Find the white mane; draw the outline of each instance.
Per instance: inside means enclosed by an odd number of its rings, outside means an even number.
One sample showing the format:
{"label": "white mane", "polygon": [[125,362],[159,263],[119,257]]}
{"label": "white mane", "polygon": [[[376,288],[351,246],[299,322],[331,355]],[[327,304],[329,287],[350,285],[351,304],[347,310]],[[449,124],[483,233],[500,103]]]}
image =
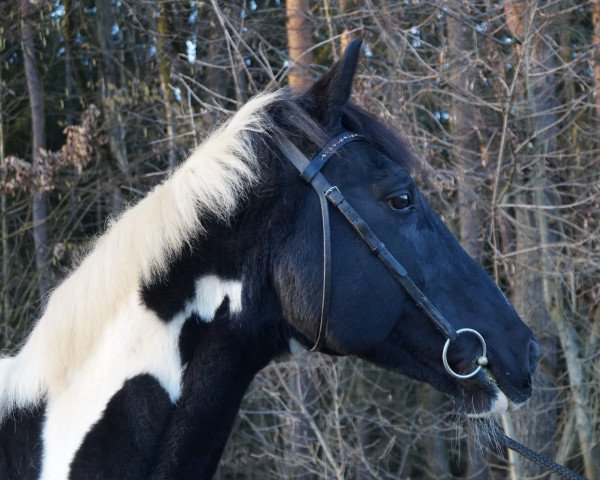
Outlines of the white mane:
{"label": "white mane", "polygon": [[118,311],[140,288],[141,284],[166,271],[170,261],[192,237],[203,232],[203,220],[208,215],[227,220],[234,212],[239,200],[256,181],[259,172],[257,159],[250,140],[250,132],[267,132],[268,126],[264,113],[266,107],[278,99],[278,94],[272,93],[255,97],[213,134],[166,180],[135,206],[127,210],[97,241],[94,248],[77,269],[57,287],[50,297],[45,311],[17,356],[0,360],[0,419],[16,406],[30,405],[44,398],[47,393],[59,392],[93,351],[100,336],[116,316]]}

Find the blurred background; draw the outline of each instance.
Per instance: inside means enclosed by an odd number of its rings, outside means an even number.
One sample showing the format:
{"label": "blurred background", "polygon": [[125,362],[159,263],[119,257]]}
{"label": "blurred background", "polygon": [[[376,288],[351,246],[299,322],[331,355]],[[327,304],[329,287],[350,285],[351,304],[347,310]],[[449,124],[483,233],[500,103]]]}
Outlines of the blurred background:
{"label": "blurred background", "polygon": [[[93,237],[102,232],[108,221],[166,177],[212,129],[258,91],[282,84],[301,91],[337,58],[352,38],[364,38],[364,57],[356,80],[355,101],[399,131],[423,162],[418,181],[435,208],[469,252],[501,286],[542,343],[544,355],[531,402],[503,419],[506,430],[518,439],[595,480],[600,480],[600,235],[600,1],[304,0],[195,1],[185,0],[11,0],[0,3],[0,257],[0,344],[5,354],[15,349],[31,326],[52,286],[74,268]],[[427,387],[353,359],[302,354],[276,362],[260,373],[249,390],[217,474],[220,479],[342,478],[347,479],[449,478],[498,479],[546,478],[538,468],[501,450],[484,448],[485,439],[455,414],[449,399]]]}

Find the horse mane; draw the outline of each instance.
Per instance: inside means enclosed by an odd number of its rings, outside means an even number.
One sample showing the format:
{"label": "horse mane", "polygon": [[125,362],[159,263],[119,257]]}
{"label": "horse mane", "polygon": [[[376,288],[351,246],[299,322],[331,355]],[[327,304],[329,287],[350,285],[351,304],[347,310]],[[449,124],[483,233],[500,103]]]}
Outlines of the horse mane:
{"label": "horse mane", "polygon": [[268,110],[286,97],[278,92],[259,95],[248,102],[225,123],[208,137],[173,174],[138,203],[124,212],[95,243],[91,251],[82,262],[50,295],[45,309],[19,353],[15,357],[0,359],[0,418],[15,407],[33,404],[43,399],[47,392],[59,391],[89,354],[108,324],[115,317],[120,306],[144,283],[164,273],[173,257],[179,254],[186,243],[204,232],[203,221],[208,218],[227,221],[235,212],[240,200],[259,181],[260,165],[256,143],[257,134],[272,134],[273,126]]}

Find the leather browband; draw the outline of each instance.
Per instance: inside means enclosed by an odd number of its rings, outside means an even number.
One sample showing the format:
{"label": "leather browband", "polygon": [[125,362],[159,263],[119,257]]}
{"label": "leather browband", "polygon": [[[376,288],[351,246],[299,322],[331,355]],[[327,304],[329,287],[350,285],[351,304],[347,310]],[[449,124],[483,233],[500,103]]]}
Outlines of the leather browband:
{"label": "leather browband", "polygon": [[305,182],[310,183],[314,177],[321,169],[332,157],[338,150],[348,143],[361,140],[366,141],[363,137],[355,133],[345,132],[345,133],[336,137],[327,144],[308,164],[301,173],[301,177]]}

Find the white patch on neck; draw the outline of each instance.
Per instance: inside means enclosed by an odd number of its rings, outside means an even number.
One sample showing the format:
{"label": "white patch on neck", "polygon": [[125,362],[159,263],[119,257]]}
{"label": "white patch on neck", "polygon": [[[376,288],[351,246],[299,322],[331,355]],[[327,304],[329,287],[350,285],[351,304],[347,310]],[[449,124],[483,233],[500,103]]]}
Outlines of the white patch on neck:
{"label": "white patch on neck", "polygon": [[239,313],[242,309],[242,282],[237,280],[225,280],[213,275],[207,275],[197,280],[195,286],[195,296],[192,300],[187,302],[183,310],[174,317],[176,319],[182,318],[187,318],[193,313],[197,314],[202,320],[208,323],[212,321],[217,310],[227,296],[229,300],[229,309],[231,313]]}
{"label": "white patch on neck", "polygon": [[141,374],[149,374],[156,378],[167,392],[173,403],[180,397],[182,367],[179,352],[179,338],[182,326],[192,313],[196,313],[204,322],[212,321],[217,310],[227,295],[231,312],[240,312],[242,307],[242,282],[235,280],[224,280],[211,274],[196,280],[195,297],[186,304],[185,308],[168,322],[164,322],[142,304],[138,294],[132,294],[127,302],[119,311],[114,321],[109,323],[96,347],[90,354],[80,370],[70,376],[64,388],[49,390],[45,423],[43,429],[43,460],[41,480],[62,480],[68,478],[71,464],[86,435],[97,421],[101,419],[106,406],[127,380]]}
{"label": "white patch on neck", "polygon": [[119,311],[115,320],[108,325],[97,345],[80,370],[72,374],[64,388],[57,391],[50,390],[42,436],[43,442],[43,457],[41,480],[63,480],[69,477],[70,465],[86,434],[101,417],[109,401],[127,380],[141,374],[150,374],[159,381],[173,402],[180,396],[182,367],[180,360],[178,341],[185,318],[178,318],[166,324],[142,304],[137,294],[132,294],[127,302]]}

